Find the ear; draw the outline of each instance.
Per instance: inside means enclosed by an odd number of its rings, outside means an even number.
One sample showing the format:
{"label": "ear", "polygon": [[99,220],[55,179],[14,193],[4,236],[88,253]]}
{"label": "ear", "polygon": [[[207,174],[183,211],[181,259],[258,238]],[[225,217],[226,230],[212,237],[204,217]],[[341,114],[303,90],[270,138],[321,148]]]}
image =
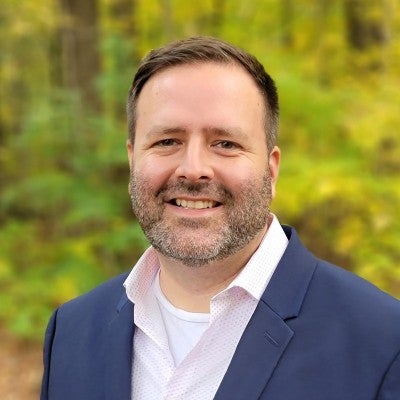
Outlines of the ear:
{"label": "ear", "polygon": [[274,198],[276,194],[276,186],[278,178],[279,172],[281,153],[281,152],[279,148],[280,147],[274,146],[269,156],[269,166],[271,181],[271,186],[272,198]]}
{"label": "ear", "polygon": [[128,156],[129,165],[131,170],[132,170],[133,166],[133,145],[130,139],[128,139],[126,143],[126,145]]}

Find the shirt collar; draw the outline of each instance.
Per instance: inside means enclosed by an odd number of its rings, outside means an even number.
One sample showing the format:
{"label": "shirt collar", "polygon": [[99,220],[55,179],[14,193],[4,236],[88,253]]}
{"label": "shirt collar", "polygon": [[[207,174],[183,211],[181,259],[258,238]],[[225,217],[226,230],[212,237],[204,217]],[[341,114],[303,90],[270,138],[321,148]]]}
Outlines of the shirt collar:
{"label": "shirt collar", "polygon": [[228,290],[233,287],[240,287],[253,296],[256,300],[260,299],[268,284],[288,244],[288,240],[276,216],[274,214],[272,221],[259,246],[246,265],[238,275],[231,283],[226,290]]}
{"label": "shirt collar", "polygon": [[159,270],[160,266],[156,251],[151,245],[142,255],[134,267],[123,284],[126,290],[127,296],[132,303],[136,303],[145,297],[146,294],[151,287],[154,279]]}
{"label": "shirt collar", "polygon": [[[233,287],[241,287],[258,301],[268,284],[271,277],[288,244],[288,240],[276,216],[274,214],[272,221],[260,245],[244,268],[225,290],[228,290]],[[143,254],[124,282],[124,286],[129,300],[135,303],[144,298],[151,286],[160,266],[156,251],[151,245]]]}

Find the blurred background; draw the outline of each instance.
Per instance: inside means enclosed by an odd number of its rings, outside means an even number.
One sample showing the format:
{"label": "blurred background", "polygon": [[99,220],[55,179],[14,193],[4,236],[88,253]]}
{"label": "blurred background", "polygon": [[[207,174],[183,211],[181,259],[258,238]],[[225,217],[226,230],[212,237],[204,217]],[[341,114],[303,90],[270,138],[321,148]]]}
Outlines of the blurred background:
{"label": "blurred background", "polygon": [[132,214],[127,192],[128,172],[125,147],[126,136],[125,99],[139,60],[151,49],[174,39],[201,34],[218,36],[244,48],[257,56],[277,82],[281,101],[281,127],[279,143],[283,153],[281,174],[273,210],[283,223],[294,225],[307,245],[318,255],[363,276],[394,296],[400,297],[400,17],[398,0],[206,0],[200,1],[164,0],[2,0],[0,8],[0,395],[2,399],[37,399],[41,374],[41,343],[47,321],[54,308],[112,276],[130,269],[147,244]]}

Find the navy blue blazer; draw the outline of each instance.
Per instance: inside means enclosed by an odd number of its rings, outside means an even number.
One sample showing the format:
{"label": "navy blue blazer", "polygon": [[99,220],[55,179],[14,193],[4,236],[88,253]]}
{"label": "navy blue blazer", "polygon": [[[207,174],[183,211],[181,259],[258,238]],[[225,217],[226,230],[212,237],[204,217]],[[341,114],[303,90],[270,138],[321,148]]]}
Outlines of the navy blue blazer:
{"label": "navy blue blazer", "polygon": [[[238,345],[229,367],[215,396],[216,400],[400,400],[400,302],[353,274],[316,258],[302,245],[293,229],[285,227],[289,244]],[[127,298],[122,284],[126,274],[105,283],[92,291],[62,306],[53,314],[46,332],[44,355],[44,371],[41,400],[130,400],[131,391],[132,344],[134,331],[133,316],[134,306]]]}

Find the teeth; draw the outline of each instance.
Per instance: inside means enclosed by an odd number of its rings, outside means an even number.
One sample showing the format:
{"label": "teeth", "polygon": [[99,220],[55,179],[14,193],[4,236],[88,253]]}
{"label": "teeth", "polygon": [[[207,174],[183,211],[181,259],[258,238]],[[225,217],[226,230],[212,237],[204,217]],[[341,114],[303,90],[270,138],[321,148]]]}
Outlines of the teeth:
{"label": "teeth", "polygon": [[216,202],[212,201],[198,201],[200,200],[194,201],[182,199],[176,199],[176,203],[177,205],[185,208],[196,209],[200,209],[211,208],[215,206]]}

